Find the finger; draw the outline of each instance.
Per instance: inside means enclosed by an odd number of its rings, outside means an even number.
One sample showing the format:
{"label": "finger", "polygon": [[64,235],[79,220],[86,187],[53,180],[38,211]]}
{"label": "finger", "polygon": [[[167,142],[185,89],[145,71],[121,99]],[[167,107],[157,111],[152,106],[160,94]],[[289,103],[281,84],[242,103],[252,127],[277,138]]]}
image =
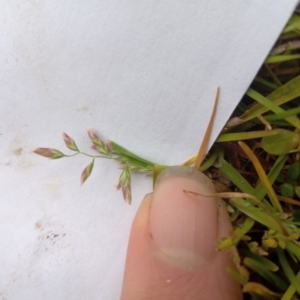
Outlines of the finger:
{"label": "finger", "polygon": [[162,172],[157,181],[153,194],[146,196],[139,209],[133,223],[129,242],[122,294],[122,300],[149,299],[165,300],[176,299],[196,299],[209,300],[228,299],[233,300],[242,298],[241,290],[238,284],[227,274],[226,267],[234,268],[228,252],[224,251],[220,252],[216,251],[216,240],[228,236],[232,230],[230,221],[227,212],[221,199],[198,196],[192,196],[182,191],[187,190],[203,194],[210,194],[214,192],[214,188],[210,180],[204,174],[187,167],[172,167]]}

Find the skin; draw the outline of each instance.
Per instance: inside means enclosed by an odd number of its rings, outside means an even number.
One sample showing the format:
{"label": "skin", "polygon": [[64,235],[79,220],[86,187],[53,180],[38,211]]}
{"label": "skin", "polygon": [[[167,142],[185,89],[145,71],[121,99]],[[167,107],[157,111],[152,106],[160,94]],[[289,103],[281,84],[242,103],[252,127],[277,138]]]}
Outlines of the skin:
{"label": "skin", "polygon": [[152,299],[161,300],[191,300],[195,299],[204,300],[242,300],[241,288],[233,278],[226,271],[226,267],[234,268],[229,251],[216,251],[216,241],[229,235],[232,231],[231,223],[223,201],[218,198],[210,198],[188,194],[182,191],[184,190],[196,192],[204,195],[214,193],[214,187],[208,178],[201,173],[186,167],[174,167],[166,170],[159,176],[153,193],[147,195],[142,202],[133,222],[128,247],[121,300],[148,300]]}

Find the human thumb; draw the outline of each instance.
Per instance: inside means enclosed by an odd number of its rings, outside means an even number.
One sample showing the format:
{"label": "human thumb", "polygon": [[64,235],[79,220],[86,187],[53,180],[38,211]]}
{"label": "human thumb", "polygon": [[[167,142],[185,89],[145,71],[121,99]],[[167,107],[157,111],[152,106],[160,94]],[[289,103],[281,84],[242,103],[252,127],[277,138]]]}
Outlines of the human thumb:
{"label": "human thumb", "polygon": [[240,286],[226,271],[227,267],[234,268],[229,251],[217,251],[216,241],[229,235],[232,230],[231,224],[224,204],[220,198],[212,198],[192,195],[183,191],[190,191],[201,194],[211,194],[215,192],[212,182],[203,174],[198,171],[188,167],[179,166],[167,168],[159,175],[153,193],[146,196],[141,205],[133,222],[129,241],[121,300],[141,300],[145,299],[166,300],[184,299],[219,300],[239,300],[243,298]]}

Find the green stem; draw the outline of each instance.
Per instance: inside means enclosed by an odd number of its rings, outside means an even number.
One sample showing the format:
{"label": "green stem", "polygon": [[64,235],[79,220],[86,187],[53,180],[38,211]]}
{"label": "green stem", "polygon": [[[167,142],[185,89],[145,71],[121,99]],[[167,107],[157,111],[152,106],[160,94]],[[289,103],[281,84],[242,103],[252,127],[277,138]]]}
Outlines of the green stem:
{"label": "green stem", "polygon": [[73,157],[79,154],[80,154],[93,158],[101,158],[114,159],[113,157],[105,156],[97,155],[93,155],[83,152],[80,151],[74,154],[69,155],[65,155],[65,157]]}
{"label": "green stem", "polygon": [[215,147],[214,151],[213,152],[207,160],[200,166],[199,170],[202,172],[206,170],[213,165],[218,158],[223,156],[224,155],[224,151],[223,147]]}
{"label": "green stem", "polygon": [[216,142],[228,142],[245,140],[257,138],[261,138],[267,136],[272,136],[280,133],[281,131],[282,133],[282,129],[273,129],[275,130],[266,131],[268,130],[258,131],[247,132],[231,133],[222,134],[217,138]]}
{"label": "green stem", "polygon": [[282,84],[277,77],[273,72],[272,69],[268,66],[269,65],[265,63],[264,65],[269,73],[271,77],[278,86],[282,86]]}
{"label": "green stem", "polygon": [[281,265],[283,269],[285,274],[289,280],[293,287],[297,292],[300,296],[300,280],[294,274],[289,264],[283,251],[283,250],[278,247],[277,248],[277,254]]}
{"label": "green stem", "polygon": [[[291,299],[295,293],[296,291],[295,287],[291,284],[282,297],[281,300],[291,300]],[[300,283],[300,270],[296,276],[296,279],[298,279]]]}
{"label": "green stem", "polygon": [[81,153],[79,152],[77,152],[77,153],[69,155],[66,155],[65,153],[64,157],[72,157],[77,155]]}
{"label": "green stem", "polygon": [[282,113],[275,114],[264,116],[264,117],[267,121],[271,121],[282,120],[288,117],[298,115],[300,112],[300,107],[297,107],[286,111]]}

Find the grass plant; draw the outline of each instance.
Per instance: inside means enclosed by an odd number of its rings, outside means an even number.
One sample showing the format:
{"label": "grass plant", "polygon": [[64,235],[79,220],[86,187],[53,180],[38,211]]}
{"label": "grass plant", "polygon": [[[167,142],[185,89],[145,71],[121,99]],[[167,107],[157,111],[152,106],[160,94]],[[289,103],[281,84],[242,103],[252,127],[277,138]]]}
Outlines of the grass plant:
{"label": "grass plant", "polygon": [[[298,117],[300,109],[300,16],[296,10],[243,98],[206,157],[199,169],[212,179],[220,196],[225,199],[234,229],[232,235],[218,243],[219,251],[236,247],[237,251],[233,258],[237,266],[237,270],[228,270],[243,287],[245,299],[276,299],[290,300],[300,299],[300,153],[300,121]],[[33,152],[54,159],[81,154],[91,156],[91,163],[82,171],[81,184],[91,175],[95,158],[108,158],[116,161],[123,167],[117,188],[122,190],[125,201],[131,203],[131,172],[140,172],[152,175],[154,184],[158,173],[166,167],[144,159],[111,141],[105,142],[90,129],[88,132],[97,156],[81,152],[73,139],[66,134],[63,134],[64,143],[74,153],[69,156],[58,150],[49,148],[37,148]],[[199,155],[187,160],[184,165],[194,165]]]}

